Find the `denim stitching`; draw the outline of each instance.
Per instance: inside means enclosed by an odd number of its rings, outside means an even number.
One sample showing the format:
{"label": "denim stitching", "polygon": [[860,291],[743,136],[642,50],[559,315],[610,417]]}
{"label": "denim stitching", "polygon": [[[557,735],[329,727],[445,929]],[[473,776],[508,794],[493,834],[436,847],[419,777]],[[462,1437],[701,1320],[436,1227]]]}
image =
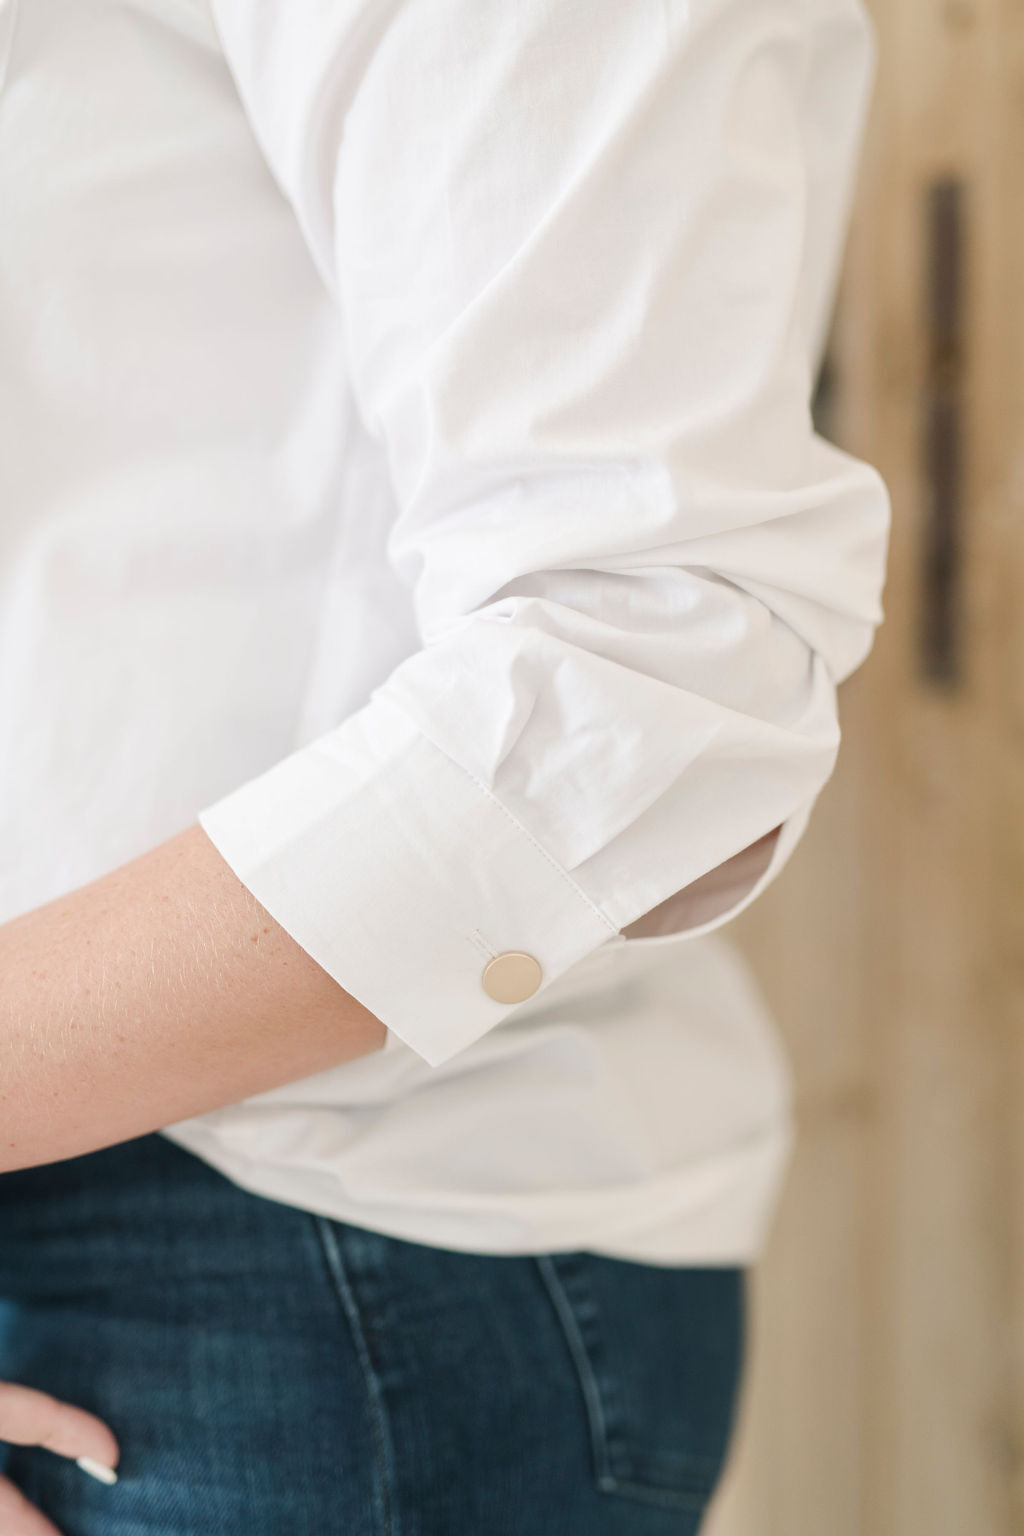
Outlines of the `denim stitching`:
{"label": "denim stitching", "polygon": [[534,1255],[536,1263],[563,1327],[567,1342],[578,1371],[586,1403],[596,1478],[600,1487],[605,1490],[616,1486],[617,1480],[612,1474],[608,1463],[606,1426],[600,1393],[575,1313],[566,1296],[550,1255]]}
{"label": "denim stitching", "polygon": [[709,1503],[710,1494],[696,1489],[691,1492],[682,1489],[662,1488],[655,1484],[639,1483],[611,1476],[600,1483],[602,1490],[625,1496],[663,1508],[697,1511]]}
{"label": "denim stitching", "polygon": [[336,1233],[328,1218],[316,1216],[314,1220],[331,1277],[350,1328],[366,1386],[375,1452],[377,1501],[377,1510],[382,1536],[399,1536],[393,1500],[394,1468],[393,1450],[379,1378],[373,1364],[357,1303],[345,1269]]}
{"label": "denim stitching", "polygon": [[608,1414],[600,1382],[584,1337],[576,1307],[551,1255],[533,1255],[563,1327],[567,1344],[577,1369],[586,1406],[593,1455],[596,1486],[603,1492],[638,1500],[660,1508],[697,1512],[708,1504],[713,1485],[723,1470],[722,1459],[689,1453],[682,1460],[688,1478],[706,1478],[708,1486],[679,1487],[652,1482],[639,1482],[615,1467],[613,1427]]}

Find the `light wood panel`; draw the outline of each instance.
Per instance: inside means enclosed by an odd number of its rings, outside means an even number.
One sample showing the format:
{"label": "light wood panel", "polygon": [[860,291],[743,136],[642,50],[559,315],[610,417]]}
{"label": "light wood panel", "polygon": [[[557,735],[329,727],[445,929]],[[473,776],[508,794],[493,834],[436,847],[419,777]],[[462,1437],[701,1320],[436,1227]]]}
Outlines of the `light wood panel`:
{"label": "light wood panel", "polygon": [[[802,847],[778,885],[735,926],[786,1035],[797,1076],[800,1140],[767,1255],[756,1279],[755,1339],[738,1441],[706,1536],[1014,1536],[1024,1532],[1024,5],[1018,0],[875,0],[880,69],[833,341],[839,441],[881,468],[894,500],[894,524],[884,626],[869,662],[842,690],[843,753]],[[928,361],[926,194],[939,177],[963,182],[968,240],[961,686],[951,690],[926,681],[920,667],[921,559],[928,503],[921,462]]]}

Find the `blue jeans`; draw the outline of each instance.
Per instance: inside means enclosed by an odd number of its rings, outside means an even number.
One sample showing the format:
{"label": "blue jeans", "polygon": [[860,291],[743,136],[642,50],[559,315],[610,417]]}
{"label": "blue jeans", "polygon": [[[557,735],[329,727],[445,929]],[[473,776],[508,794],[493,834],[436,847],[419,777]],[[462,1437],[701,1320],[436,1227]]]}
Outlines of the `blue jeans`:
{"label": "blue jeans", "polygon": [[416,1244],[316,1216],[245,1192],[163,1136],[152,1135],[78,1159],[0,1177],[0,1377],[40,1388],[100,1414],[121,1440],[120,1482],[109,1489],[47,1450],[7,1448],[4,1469],[68,1536],[666,1536],[695,1534],[727,1449],[742,1358],[745,1274],[741,1268],[659,1268],[581,1252],[487,1257]]}

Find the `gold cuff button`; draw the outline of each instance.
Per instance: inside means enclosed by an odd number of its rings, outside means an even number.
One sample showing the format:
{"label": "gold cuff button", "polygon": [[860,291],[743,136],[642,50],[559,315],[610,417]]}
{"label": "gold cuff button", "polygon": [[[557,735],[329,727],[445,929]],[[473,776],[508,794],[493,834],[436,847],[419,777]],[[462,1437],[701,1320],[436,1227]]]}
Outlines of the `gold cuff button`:
{"label": "gold cuff button", "polygon": [[485,967],[481,979],[484,990],[493,999],[501,1003],[518,1003],[532,995],[540,985],[542,974],[539,962],[529,953],[512,951],[500,954],[491,959]]}

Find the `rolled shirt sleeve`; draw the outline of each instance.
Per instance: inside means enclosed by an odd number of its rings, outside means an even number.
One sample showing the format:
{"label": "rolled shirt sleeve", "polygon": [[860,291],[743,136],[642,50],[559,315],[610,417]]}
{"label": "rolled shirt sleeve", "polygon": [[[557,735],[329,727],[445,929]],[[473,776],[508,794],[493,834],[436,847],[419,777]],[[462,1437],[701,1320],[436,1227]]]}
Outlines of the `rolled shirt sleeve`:
{"label": "rolled shirt sleeve", "polygon": [[844,0],[345,0],[213,0],[225,52],[257,137],[342,315],[354,408],[385,454],[397,508],[387,552],[412,599],[421,643],[349,718],[200,812],[202,827],[253,894],[330,975],[433,1066],[461,1050],[520,1006],[489,995],[484,968],[506,952],[532,955],[543,987],[657,908],[661,930],[694,935],[728,921],[776,876],[800,836],[838,751],[835,686],[865,658],[880,616],[889,504],[878,473],[814,433],[809,400],[831,301],[873,65],[873,41],[862,9]]}

